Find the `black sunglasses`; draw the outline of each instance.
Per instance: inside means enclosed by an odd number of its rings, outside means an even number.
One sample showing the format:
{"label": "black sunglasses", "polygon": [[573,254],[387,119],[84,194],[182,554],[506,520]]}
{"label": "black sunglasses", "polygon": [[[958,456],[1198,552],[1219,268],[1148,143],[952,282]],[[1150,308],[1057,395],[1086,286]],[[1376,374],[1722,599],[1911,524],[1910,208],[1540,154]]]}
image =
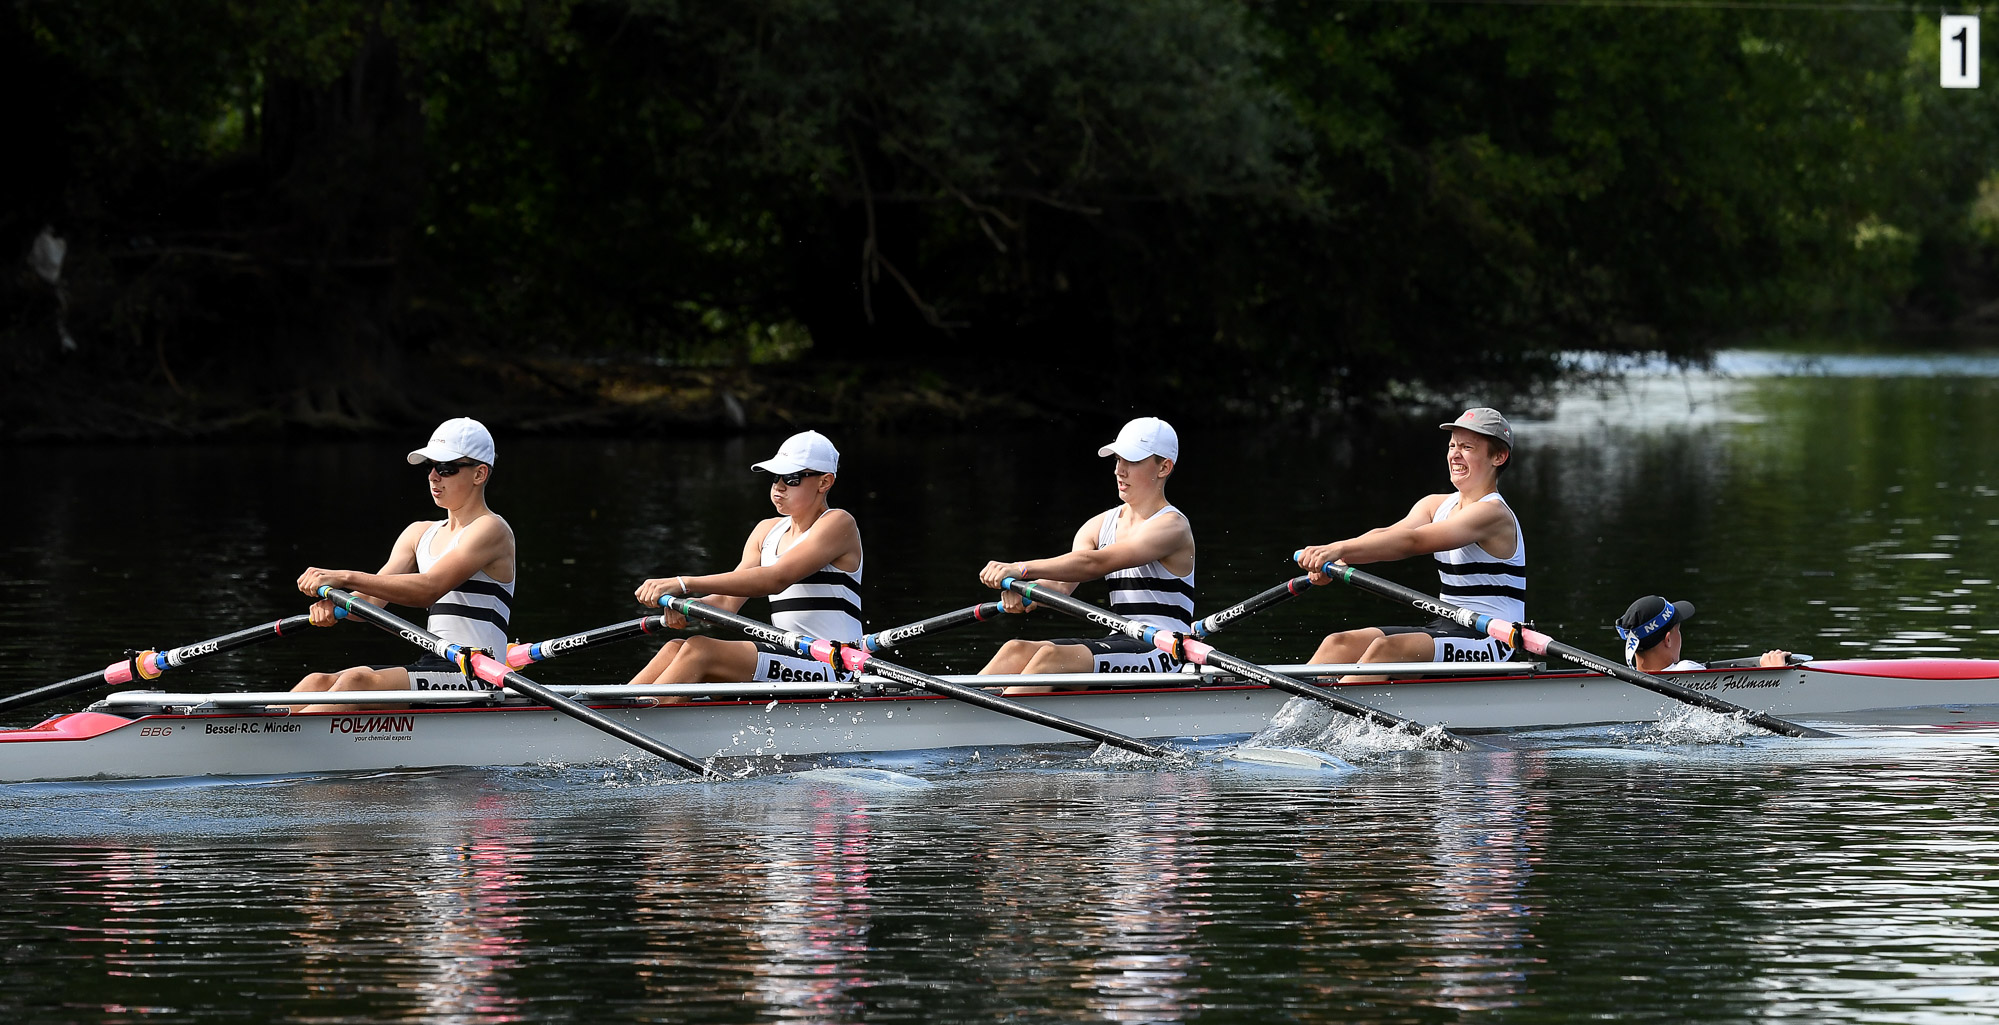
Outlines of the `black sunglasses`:
{"label": "black sunglasses", "polygon": [[788,474],[772,474],[773,483],[780,483],[788,487],[798,487],[806,478],[822,475],[822,471],[800,471]]}
{"label": "black sunglasses", "polygon": [[476,460],[447,462],[429,461],[421,464],[426,468],[426,472],[434,472],[440,477],[450,477],[455,475],[461,470],[480,465]]}

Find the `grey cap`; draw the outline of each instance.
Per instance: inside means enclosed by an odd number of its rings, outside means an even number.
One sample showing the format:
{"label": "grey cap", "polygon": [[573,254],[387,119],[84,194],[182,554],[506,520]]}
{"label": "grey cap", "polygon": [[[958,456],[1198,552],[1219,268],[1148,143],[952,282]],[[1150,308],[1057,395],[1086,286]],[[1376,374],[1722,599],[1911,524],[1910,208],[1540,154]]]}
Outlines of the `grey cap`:
{"label": "grey cap", "polygon": [[1438,425],[1445,430],[1460,428],[1491,437],[1505,444],[1509,450],[1514,447],[1513,433],[1509,423],[1500,412],[1489,407],[1475,407],[1464,412],[1454,421]]}

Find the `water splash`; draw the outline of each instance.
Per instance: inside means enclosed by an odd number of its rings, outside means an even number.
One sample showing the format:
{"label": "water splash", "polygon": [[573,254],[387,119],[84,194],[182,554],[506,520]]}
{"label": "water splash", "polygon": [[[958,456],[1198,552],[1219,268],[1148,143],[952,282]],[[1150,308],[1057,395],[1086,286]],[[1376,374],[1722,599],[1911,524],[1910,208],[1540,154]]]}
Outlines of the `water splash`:
{"label": "water splash", "polygon": [[1393,752],[1430,749],[1437,747],[1445,732],[1440,725],[1433,725],[1420,734],[1380,726],[1335,712],[1320,703],[1303,698],[1292,698],[1272,716],[1268,725],[1241,746],[1247,748],[1275,748],[1294,747],[1332,752],[1346,761],[1353,762]]}
{"label": "water splash", "polygon": [[1642,724],[1627,730],[1613,730],[1612,733],[1627,744],[1665,746],[1720,745],[1740,746],[1746,738],[1764,735],[1764,731],[1744,721],[1742,713],[1723,713],[1688,705],[1676,705],[1662,708],[1658,722]]}

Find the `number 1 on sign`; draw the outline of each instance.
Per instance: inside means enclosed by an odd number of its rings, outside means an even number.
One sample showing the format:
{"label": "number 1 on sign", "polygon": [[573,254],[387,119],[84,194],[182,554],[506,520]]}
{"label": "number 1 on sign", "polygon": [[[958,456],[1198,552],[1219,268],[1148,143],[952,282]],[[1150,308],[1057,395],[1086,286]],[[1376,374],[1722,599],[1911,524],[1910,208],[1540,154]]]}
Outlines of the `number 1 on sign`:
{"label": "number 1 on sign", "polygon": [[1940,18],[1940,62],[1941,84],[1943,88],[1979,88],[1979,18],[1974,15],[1947,15]]}

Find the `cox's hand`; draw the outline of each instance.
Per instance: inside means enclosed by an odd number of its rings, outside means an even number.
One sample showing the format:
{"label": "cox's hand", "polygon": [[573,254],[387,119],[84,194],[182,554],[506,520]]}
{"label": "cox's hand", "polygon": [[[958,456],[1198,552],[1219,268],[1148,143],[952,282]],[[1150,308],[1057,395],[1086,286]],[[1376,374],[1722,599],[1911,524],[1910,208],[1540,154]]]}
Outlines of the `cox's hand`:
{"label": "cox's hand", "polygon": [[1782,667],[1787,665],[1791,654],[1788,650],[1774,649],[1764,653],[1760,658],[1759,667]]}
{"label": "cox's hand", "polygon": [[1023,574],[1023,564],[1018,562],[1006,562],[994,561],[988,563],[979,575],[980,582],[987,587],[998,588],[1002,586],[1004,580],[1009,577],[1020,578]]}
{"label": "cox's hand", "polygon": [[660,597],[670,594],[678,596],[679,578],[674,575],[665,577],[648,579],[642,582],[634,593],[639,603],[648,606],[658,606]]}
{"label": "cox's hand", "polygon": [[317,598],[320,587],[327,586],[348,589],[347,576],[343,571],[331,570],[309,567],[298,577],[297,586],[301,593]]}
{"label": "cox's hand", "polygon": [[335,625],[338,621],[335,614],[335,604],[329,600],[321,600],[314,603],[309,610],[310,622],[313,627],[330,627]]}

